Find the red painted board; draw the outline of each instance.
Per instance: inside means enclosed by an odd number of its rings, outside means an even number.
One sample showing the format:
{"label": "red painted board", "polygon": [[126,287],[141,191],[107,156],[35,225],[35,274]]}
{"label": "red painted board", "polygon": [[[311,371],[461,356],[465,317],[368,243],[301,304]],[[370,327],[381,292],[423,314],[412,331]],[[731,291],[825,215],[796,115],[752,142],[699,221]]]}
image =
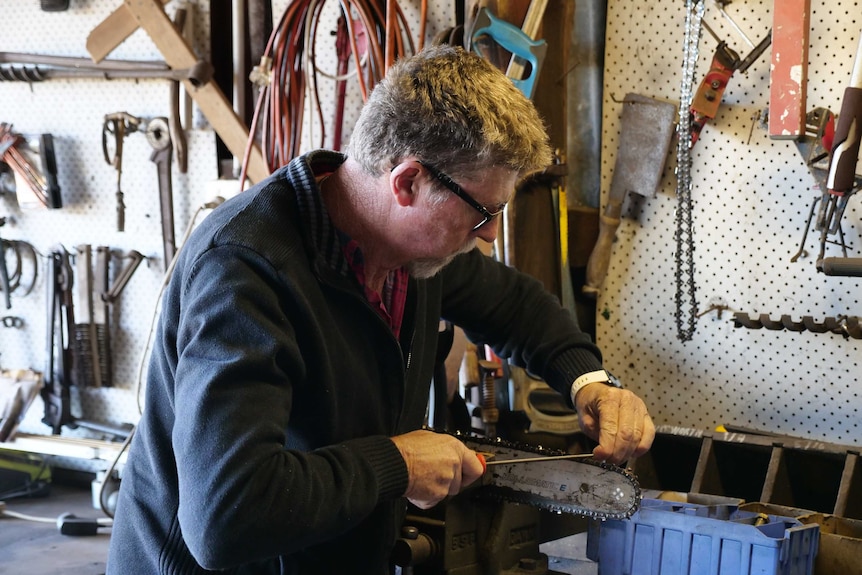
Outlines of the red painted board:
{"label": "red painted board", "polygon": [[805,124],[808,54],[810,23],[810,0],[774,0],[773,15],[772,52],[769,115],[768,129],[770,137],[774,139],[796,139],[804,135]]}

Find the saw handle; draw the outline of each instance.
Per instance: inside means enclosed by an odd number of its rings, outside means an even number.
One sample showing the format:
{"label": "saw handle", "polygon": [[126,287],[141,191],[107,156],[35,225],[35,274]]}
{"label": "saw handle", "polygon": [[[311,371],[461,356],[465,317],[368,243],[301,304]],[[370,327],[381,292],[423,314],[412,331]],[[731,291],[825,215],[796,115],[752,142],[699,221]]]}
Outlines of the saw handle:
{"label": "saw handle", "polygon": [[588,261],[585,283],[581,290],[584,294],[594,299],[596,298],[608,272],[612,247],[621,219],[622,201],[611,200],[600,217],[598,238]]}

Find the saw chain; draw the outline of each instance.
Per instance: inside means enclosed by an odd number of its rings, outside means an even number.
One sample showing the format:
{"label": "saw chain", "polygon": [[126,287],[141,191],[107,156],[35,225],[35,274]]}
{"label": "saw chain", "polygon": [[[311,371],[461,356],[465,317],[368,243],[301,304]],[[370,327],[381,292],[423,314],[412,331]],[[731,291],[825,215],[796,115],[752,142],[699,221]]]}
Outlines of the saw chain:
{"label": "saw chain", "polygon": [[681,83],[677,149],[677,207],[675,211],[675,239],[676,247],[674,255],[676,265],[675,276],[676,289],[675,298],[675,320],[678,339],[683,342],[691,341],[696,328],[697,310],[696,288],[694,274],[694,260],[693,211],[691,170],[692,166],[691,148],[693,143],[692,136],[692,118],[690,112],[695,70],[698,57],[698,49],[705,2],[701,0],[686,0],[685,34],[683,60],[683,77]]}
{"label": "saw chain", "polygon": [[488,460],[488,468],[475,492],[476,497],[521,504],[557,513],[567,513],[599,519],[626,519],[637,511],[641,500],[640,486],[634,474],[623,468],[593,459],[564,459],[565,453],[536,446],[512,443],[504,440],[473,436],[457,435],[468,447],[481,454]]}

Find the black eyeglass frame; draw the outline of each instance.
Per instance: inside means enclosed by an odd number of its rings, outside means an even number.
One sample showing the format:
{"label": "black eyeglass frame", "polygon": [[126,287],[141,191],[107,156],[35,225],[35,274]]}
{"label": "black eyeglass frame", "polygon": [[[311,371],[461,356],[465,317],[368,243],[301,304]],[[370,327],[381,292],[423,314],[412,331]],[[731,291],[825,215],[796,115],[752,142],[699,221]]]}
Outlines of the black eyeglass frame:
{"label": "black eyeglass frame", "polygon": [[472,228],[472,231],[476,231],[499,215],[504,211],[504,207],[495,212],[490,212],[487,208],[477,201],[449,176],[444,173],[431,164],[423,161],[418,162],[427,170],[450,191],[467,203],[482,215],[482,220]]}

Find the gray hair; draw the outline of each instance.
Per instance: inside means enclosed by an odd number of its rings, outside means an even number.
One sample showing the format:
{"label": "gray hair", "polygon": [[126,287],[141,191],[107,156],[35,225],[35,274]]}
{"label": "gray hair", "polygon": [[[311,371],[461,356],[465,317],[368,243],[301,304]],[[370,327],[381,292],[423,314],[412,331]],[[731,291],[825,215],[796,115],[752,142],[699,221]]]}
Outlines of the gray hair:
{"label": "gray hair", "polygon": [[552,159],[548,136],[541,118],[533,105],[504,74],[486,60],[459,47],[441,45],[429,47],[412,57],[398,61],[371,93],[357,121],[346,152],[367,171],[377,177],[406,157],[413,156],[433,164],[455,177],[485,167],[505,167],[524,175],[547,167]]}

